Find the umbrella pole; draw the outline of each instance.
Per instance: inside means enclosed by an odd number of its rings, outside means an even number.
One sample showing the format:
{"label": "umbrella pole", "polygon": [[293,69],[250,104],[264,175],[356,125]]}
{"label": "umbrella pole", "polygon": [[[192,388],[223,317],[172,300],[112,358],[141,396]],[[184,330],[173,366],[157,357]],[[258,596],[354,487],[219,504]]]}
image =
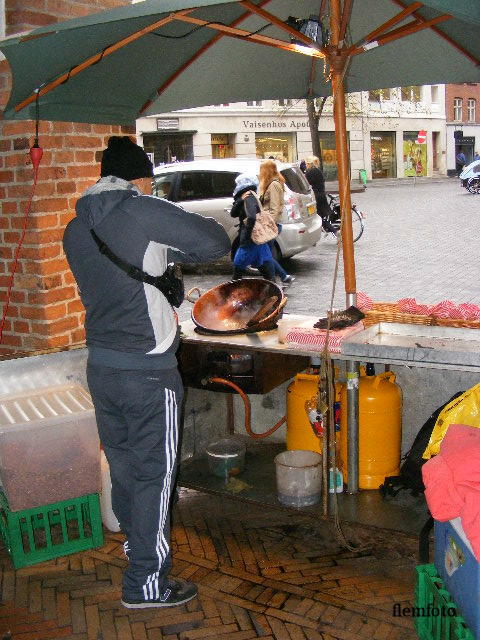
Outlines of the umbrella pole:
{"label": "umbrella pole", "polygon": [[[339,192],[342,221],[341,229],[342,234],[344,276],[346,299],[346,307],[356,304],[356,283],[351,208],[350,177],[346,119],[344,84],[343,80],[348,59],[343,45],[340,41],[340,34],[342,18],[341,13],[340,0],[331,0],[330,4],[331,26],[331,51],[329,57],[332,76],[332,86],[338,171]],[[358,402],[359,368],[358,363],[353,361],[346,361],[348,440],[347,460],[348,476],[347,487],[348,493],[354,493],[358,491],[358,465],[359,451]]]}

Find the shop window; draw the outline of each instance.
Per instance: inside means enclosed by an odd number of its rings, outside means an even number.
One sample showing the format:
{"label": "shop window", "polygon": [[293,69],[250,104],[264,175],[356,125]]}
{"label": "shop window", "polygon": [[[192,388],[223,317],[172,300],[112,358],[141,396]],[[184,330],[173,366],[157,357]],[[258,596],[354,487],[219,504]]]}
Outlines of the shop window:
{"label": "shop window", "polygon": [[461,122],[462,120],[462,98],[456,97],[453,102],[453,109],[454,113],[453,116],[454,121]]}
{"label": "shop window", "polygon": [[475,122],[476,118],[476,100],[469,97],[468,102],[467,110],[468,118],[468,122]]}
{"label": "shop window", "polygon": [[396,172],[395,139],[395,132],[376,131],[378,132],[371,131],[371,156],[372,178],[396,178]]}
{"label": "shop window", "polygon": [[256,151],[257,158],[265,159],[270,158],[283,162],[294,162],[296,158],[296,135],[293,133],[287,133],[273,132],[269,134],[256,133],[255,137]]}
{"label": "shop window", "polygon": [[401,87],[401,100],[407,102],[412,102],[416,103],[421,101],[421,86],[408,86],[406,87]]}
{"label": "shop window", "polygon": [[418,131],[410,132],[405,131],[403,134],[403,149],[404,177],[427,176],[427,146],[425,142],[420,144],[417,142],[418,136]]}

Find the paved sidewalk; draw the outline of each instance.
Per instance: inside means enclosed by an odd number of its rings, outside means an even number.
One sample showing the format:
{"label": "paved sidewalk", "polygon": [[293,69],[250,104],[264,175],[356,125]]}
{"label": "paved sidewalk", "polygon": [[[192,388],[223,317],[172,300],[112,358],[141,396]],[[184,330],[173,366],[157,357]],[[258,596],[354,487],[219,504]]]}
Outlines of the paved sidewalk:
{"label": "paved sidewalk", "polygon": [[415,637],[411,618],[392,617],[394,603],[411,606],[412,602],[416,544],[413,538],[365,528],[344,528],[349,540],[365,547],[361,552],[346,551],[337,542],[329,524],[299,516],[292,511],[276,510],[183,490],[175,512],[172,539],[175,575],[195,581],[199,586],[199,597],[184,606],[159,610],[126,610],[119,603],[122,572],[126,564],[122,546],[122,534],[108,534],[104,547],[14,571],[5,550],[0,552],[0,565],[2,572],[2,605],[0,609],[0,638],[18,640],[178,640],[247,640],[257,638],[268,640],[410,640]]}

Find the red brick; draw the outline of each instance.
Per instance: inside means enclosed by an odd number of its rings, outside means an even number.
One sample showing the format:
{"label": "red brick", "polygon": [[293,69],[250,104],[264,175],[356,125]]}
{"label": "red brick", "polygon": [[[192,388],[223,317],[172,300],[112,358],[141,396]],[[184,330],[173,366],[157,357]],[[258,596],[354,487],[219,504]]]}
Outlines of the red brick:
{"label": "red brick", "polygon": [[25,244],[44,244],[61,241],[63,237],[63,229],[51,229],[42,231],[36,230],[29,232],[25,233]]}
{"label": "red brick", "polygon": [[19,336],[11,335],[7,333],[4,332],[2,336],[2,343],[5,345],[14,346],[18,347],[21,346],[22,342],[21,338]]}
{"label": "red brick", "polygon": [[70,181],[66,182],[64,181],[60,181],[56,183],[56,187],[57,193],[66,194],[71,194],[76,192],[76,184],[74,181]]}
{"label": "red brick", "polygon": [[71,179],[73,178],[82,177],[86,178],[91,177],[98,177],[99,172],[97,165],[73,165],[69,166],[66,170],[66,176]]}
{"label": "red brick", "polygon": [[68,317],[68,316],[59,320],[46,323],[32,323],[32,334],[48,335],[50,336],[55,335],[64,334],[70,330],[78,328],[79,324],[78,319],[72,316]]}
{"label": "red brick", "polygon": [[16,321],[14,324],[13,328],[15,333],[18,333],[29,334],[31,330],[30,328],[30,324],[28,322],[22,321]]}
{"label": "red brick", "polygon": [[33,306],[27,307],[28,306],[22,307],[22,317],[28,319],[35,319],[39,320],[43,319],[48,320],[55,320],[65,316],[66,310],[65,304],[57,304],[59,305],[54,305],[37,307]]}
{"label": "red brick", "polygon": [[63,250],[60,243],[43,246],[35,247],[22,247],[22,257],[30,259],[38,260],[55,258],[61,255]]}
{"label": "red brick", "polygon": [[102,139],[98,136],[82,136],[67,135],[65,138],[65,145],[69,148],[75,149],[90,148],[97,148],[102,146]]}
{"label": "red brick", "polygon": [[67,303],[67,313],[70,314],[84,311],[84,308],[82,303],[78,298],[77,300],[73,300],[72,302]]}
{"label": "red brick", "polygon": [[2,183],[6,183],[13,182],[15,174],[12,170],[7,170],[3,171],[0,171],[0,182]]}
{"label": "red brick", "polygon": [[[46,305],[57,302],[61,302],[72,299],[76,293],[74,287],[66,287],[62,288],[53,289],[46,291],[41,291],[29,293],[28,298],[28,303],[34,305]],[[71,313],[70,305],[71,303],[67,307],[67,313]],[[75,310],[80,311],[84,308],[82,307]]]}
{"label": "red brick", "polygon": [[34,125],[33,121],[7,121],[3,128],[3,135],[6,137],[20,134],[24,134],[28,129],[34,130]]}
{"label": "red brick", "polygon": [[72,332],[71,335],[71,344],[81,344],[85,342],[85,329],[82,327],[77,330]]}
{"label": "red brick", "polygon": [[2,213],[6,215],[12,214],[16,214],[18,210],[18,203],[15,201],[4,201],[0,204],[2,204]]}

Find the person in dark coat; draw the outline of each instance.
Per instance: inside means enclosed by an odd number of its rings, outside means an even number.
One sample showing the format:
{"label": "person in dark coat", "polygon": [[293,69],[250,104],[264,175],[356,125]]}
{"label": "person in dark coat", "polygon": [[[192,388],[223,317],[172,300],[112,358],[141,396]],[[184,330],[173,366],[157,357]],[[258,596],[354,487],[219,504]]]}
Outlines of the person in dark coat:
{"label": "person in dark coat", "polygon": [[236,185],[233,193],[234,201],[230,214],[233,218],[239,218],[239,244],[233,261],[234,267],[233,280],[241,279],[246,273],[247,268],[251,266],[256,267],[264,278],[275,282],[275,269],[272,254],[268,243],[259,245],[254,243],[250,237],[256,220],[256,215],[260,210],[259,201],[255,194],[258,184],[258,179],[254,176],[250,176],[246,174],[240,174],[235,181]]}
{"label": "person in dark coat", "polygon": [[314,192],[316,203],[317,213],[322,219],[322,225],[325,231],[335,233],[336,231],[329,221],[328,218],[331,212],[328,203],[325,192],[325,182],[323,174],[320,168],[319,159],[315,156],[311,156],[305,160],[306,168],[305,175]]}

